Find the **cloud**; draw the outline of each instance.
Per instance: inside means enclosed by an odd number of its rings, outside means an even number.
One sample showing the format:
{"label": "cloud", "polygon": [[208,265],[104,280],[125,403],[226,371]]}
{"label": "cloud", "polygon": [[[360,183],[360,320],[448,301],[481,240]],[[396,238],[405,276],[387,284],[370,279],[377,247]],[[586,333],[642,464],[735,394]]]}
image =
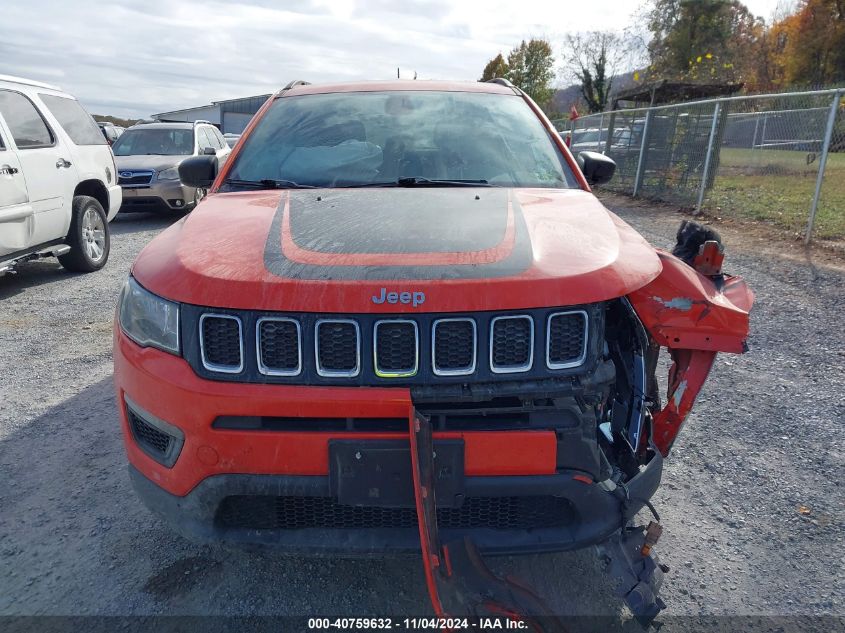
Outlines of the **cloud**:
{"label": "cloud", "polygon": [[624,27],[634,4],[617,0],[592,0],[586,3],[523,0],[519,2],[430,0],[300,0],[294,3],[269,0],[143,0],[111,0],[107,4],[90,0],[31,0],[4,3],[0,32],[1,72],[52,82],[74,94],[94,113],[136,116],[206,104],[212,101],[271,92],[293,79],[324,81],[392,78],[399,66],[407,75],[416,71],[421,78],[476,80],[488,59],[500,52],[506,52],[524,38],[546,36],[558,49],[567,31]]}

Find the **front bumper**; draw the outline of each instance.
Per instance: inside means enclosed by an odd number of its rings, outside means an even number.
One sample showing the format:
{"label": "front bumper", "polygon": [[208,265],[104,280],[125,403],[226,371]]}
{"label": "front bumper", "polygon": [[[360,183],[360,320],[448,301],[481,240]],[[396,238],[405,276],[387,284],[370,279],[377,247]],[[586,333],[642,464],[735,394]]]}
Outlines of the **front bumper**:
{"label": "front bumper", "polygon": [[177,211],[191,208],[194,202],[196,189],[181,184],[179,180],[168,180],[154,181],[149,185],[143,186],[123,186],[122,191],[123,197],[120,212],[173,211]]}
{"label": "front bumper", "polygon": [[[141,348],[115,328],[115,381],[122,427],[133,483],[142,500],[184,535],[197,540],[274,546],[306,553],[325,552],[369,553],[377,551],[412,551],[420,547],[417,526],[408,524],[406,515],[399,526],[384,528],[358,522],[326,521],[343,527],[327,529],[318,524],[255,527],[255,523],[221,522],[221,506],[228,497],[263,498],[265,504],[312,503],[331,513],[336,504],[329,485],[329,443],[333,440],[408,440],[407,432],[286,431],[222,429],[211,426],[219,416],[259,416],[407,418],[412,407],[409,389],[362,387],[311,387],[220,382],[199,378],[184,359],[150,348]],[[433,434],[436,440],[462,440],[464,448],[465,500],[509,498],[517,503],[547,499],[566,506],[566,515],[551,528],[528,526],[487,528],[485,521],[470,521],[467,528],[444,529],[444,540],[470,535],[485,553],[575,549],[606,540],[652,496],[660,481],[662,460],[658,454],[628,485],[628,504],[619,489],[609,490],[579,472],[557,465],[556,433],[547,430],[509,431],[444,431]],[[153,417],[179,428],[185,439],[174,462],[168,467],[149,456],[136,442],[127,417],[127,400]]]}
{"label": "front bumper", "polygon": [[[305,527],[297,529],[259,529],[226,525],[221,519],[220,507],[225,498],[252,496],[258,497],[323,498],[331,496],[328,477],[230,474],[208,477],[184,497],[169,494],[130,465],[129,472],[134,489],[143,502],[184,536],[194,541],[223,543],[232,545],[280,548],[301,554],[358,554],[418,552],[420,548],[418,527],[373,527],[335,528]],[[467,477],[465,481],[467,498],[527,497],[561,496],[571,504],[571,521],[563,527],[504,529],[482,528],[440,528],[441,540],[445,543],[469,536],[486,555],[572,550],[604,542],[643,506],[643,501],[651,497],[659,485],[662,469],[662,458],[658,455],[628,485],[628,504],[623,507],[624,496],[619,489],[614,493],[597,484],[588,484],[573,478],[574,473],[565,471],[546,476]]]}

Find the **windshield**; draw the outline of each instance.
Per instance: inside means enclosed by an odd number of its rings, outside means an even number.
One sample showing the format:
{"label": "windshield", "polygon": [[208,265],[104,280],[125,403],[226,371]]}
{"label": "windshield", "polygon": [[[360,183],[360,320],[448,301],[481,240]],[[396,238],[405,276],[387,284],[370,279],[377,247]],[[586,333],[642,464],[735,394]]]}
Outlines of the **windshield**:
{"label": "windshield", "polygon": [[407,182],[445,185],[480,184],[497,186],[570,188],[578,185],[562,155],[537,116],[519,96],[484,93],[409,91],[388,91],[321,94],[278,98],[246,139],[222,189],[227,192],[248,186],[309,186],[316,187],[393,186]]}
{"label": "windshield", "polygon": [[194,133],[192,129],[184,129],[174,128],[170,129],[158,128],[159,129],[130,129],[126,131],[117,139],[112,147],[113,152],[117,156],[144,155],[191,155],[194,151]]}

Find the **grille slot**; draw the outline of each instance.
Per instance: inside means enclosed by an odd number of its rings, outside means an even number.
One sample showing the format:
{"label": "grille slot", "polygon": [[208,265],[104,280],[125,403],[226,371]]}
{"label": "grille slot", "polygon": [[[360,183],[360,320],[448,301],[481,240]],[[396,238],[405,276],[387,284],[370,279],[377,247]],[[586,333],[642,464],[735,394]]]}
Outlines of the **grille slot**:
{"label": "grille slot", "polygon": [[318,375],[330,377],[354,377],[360,373],[360,330],[356,321],[345,319],[327,319],[316,322],[315,348]]}
{"label": "grille slot", "polygon": [[495,373],[505,373],[524,372],[531,368],[533,361],[533,351],[534,329],[532,317],[526,315],[496,317],[492,319],[490,334],[490,368]]}
{"label": "grille slot", "polygon": [[385,320],[376,322],[374,328],[374,347],[375,369],[376,375],[380,377],[406,377],[415,375],[418,371],[419,361],[419,340],[417,324],[412,320]]}
{"label": "grille slot", "polygon": [[441,319],[434,322],[432,332],[432,365],[434,373],[438,375],[466,375],[475,372],[477,347],[475,321],[471,319]]}
{"label": "grille slot", "polygon": [[[218,525],[231,528],[296,530],[321,528],[329,529],[417,528],[416,508],[357,507],[340,505],[332,497],[254,496],[242,495],[223,498],[216,515]],[[442,529],[463,529],[482,528],[509,530],[565,527],[571,523],[573,516],[571,504],[564,499],[551,496],[527,496],[523,497],[468,497],[460,508],[441,508],[437,510],[438,527]]]}
{"label": "grille slot", "polygon": [[572,311],[551,314],[548,318],[546,335],[547,339],[547,366],[551,369],[560,369],[578,366],[584,362],[587,350],[587,314],[583,311]]}
{"label": "grille slot", "polygon": [[203,314],[200,319],[200,340],[203,366],[212,371],[227,373],[239,373],[243,368],[243,342],[241,321],[238,317],[216,314]]}
{"label": "grille slot", "polygon": [[132,429],[133,434],[137,442],[142,445],[147,450],[157,454],[162,458],[167,454],[172,440],[171,436],[144,421],[141,417],[134,412],[131,408],[127,407],[127,416]]}
{"label": "grille slot", "polygon": [[289,318],[273,318],[265,317],[258,320],[256,332],[258,364],[259,370],[262,374],[280,376],[297,376],[302,370],[301,338],[300,325],[296,320]]}

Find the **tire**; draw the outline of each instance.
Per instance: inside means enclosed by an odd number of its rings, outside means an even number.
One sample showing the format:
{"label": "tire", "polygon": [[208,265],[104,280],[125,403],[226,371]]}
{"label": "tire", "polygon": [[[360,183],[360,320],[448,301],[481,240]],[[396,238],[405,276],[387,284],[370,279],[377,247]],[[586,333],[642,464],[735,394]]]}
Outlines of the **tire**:
{"label": "tire", "polygon": [[88,196],[75,196],[72,205],[72,217],[69,231],[66,237],[66,242],[71,248],[70,252],[57,258],[63,267],[72,272],[93,272],[102,268],[107,262],[110,249],[110,238],[109,227],[104,210],[97,200]]}

